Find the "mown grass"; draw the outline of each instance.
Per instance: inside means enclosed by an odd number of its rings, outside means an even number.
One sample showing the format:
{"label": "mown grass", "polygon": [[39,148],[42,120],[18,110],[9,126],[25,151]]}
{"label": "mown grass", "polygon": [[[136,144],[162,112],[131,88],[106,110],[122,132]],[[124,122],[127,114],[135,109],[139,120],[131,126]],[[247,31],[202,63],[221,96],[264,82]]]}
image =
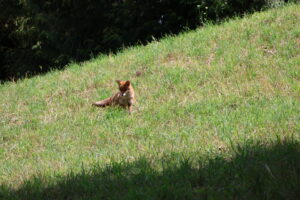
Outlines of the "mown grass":
{"label": "mown grass", "polygon": [[[169,37],[142,47],[132,47],[121,52],[116,55],[100,56],[88,62],[71,64],[63,71],[55,71],[43,76],[38,76],[13,83],[7,83],[0,86],[0,143],[0,198],[9,199],[189,199],[295,199],[299,196],[300,180],[299,146],[300,120],[300,26],[299,5],[290,5],[282,8],[256,14],[240,19],[231,20],[218,26],[212,25],[174,37]],[[117,90],[115,79],[131,80],[135,89],[137,100],[133,114],[129,115],[123,110],[115,108],[98,109],[91,106],[92,102],[109,96]],[[142,76],[136,76],[136,71],[142,72]]]}

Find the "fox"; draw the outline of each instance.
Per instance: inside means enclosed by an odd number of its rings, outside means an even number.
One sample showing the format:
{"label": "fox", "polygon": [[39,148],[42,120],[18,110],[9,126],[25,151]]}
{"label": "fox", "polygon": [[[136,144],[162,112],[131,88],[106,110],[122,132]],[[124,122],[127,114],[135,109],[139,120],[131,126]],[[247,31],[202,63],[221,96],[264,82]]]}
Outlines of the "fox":
{"label": "fox", "polygon": [[134,90],[130,81],[128,80],[126,81],[116,80],[117,84],[118,84],[119,90],[117,93],[110,97],[103,100],[98,101],[92,104],[94,106],[100,107],[113,106],[120,106],[126,109],[128,109],[130,115],[132,112],[132,105],[134,104],[135,100],[135,95]]}

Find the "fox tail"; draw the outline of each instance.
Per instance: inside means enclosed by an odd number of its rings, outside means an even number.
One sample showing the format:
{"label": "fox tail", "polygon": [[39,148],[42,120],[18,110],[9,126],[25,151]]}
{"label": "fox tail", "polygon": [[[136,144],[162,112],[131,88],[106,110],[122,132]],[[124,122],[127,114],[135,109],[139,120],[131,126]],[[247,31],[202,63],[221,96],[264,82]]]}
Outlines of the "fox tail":
{"label": "fox tail", "polygon": [[104,107],[110,105],[111,103],[111,98],[109,98],[99,101],[96,102],[91,105],[99,107]]}

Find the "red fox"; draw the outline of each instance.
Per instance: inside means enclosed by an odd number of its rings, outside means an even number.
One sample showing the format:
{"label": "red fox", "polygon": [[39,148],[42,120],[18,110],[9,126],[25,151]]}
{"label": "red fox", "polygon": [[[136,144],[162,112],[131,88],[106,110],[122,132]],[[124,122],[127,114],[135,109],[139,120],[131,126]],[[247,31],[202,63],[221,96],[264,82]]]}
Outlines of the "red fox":
{"label": "red fox", "polygon": [[135,100],[133,87],[132,86],[130,82],[131,81],[124,81],[116,80],[119,86],[119,92],[118,92],[109,98],[93,103],[94,106],[102,107],[109,106],[113,106],[117,105],[122,107],[124,108],[128,108],[130,115],[132,111],[132,106]]}

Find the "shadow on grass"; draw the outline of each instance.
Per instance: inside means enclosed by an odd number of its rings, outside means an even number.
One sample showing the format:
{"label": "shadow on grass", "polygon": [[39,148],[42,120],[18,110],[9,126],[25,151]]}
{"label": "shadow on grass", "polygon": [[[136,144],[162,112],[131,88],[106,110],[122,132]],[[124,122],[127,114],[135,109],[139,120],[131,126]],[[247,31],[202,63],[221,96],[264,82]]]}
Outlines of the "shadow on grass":
{"label": "shadow on grass", "polygon": [[4,185],[0,186],[0,199],[62,199],[66,200],[77,199],[296,199],[300,197],[300,144],[292,140],[265,145],[263,144],[248,144],[242,147],[238,146],[233,148],[234,155],[230,158],[223,158],[222,156],[211,158],[201,158],[196,155],[193,160],[180,157],[180,155],[166,156],[163,160],[157,161],[141,158],[135,162],[127,163],[115,163],[103,168],[95,166],[92,170],[87,171],[83,170],[79,173],[70,173],[66,176],[56,177],[55,181],[45,177],[36,177],[23,184],[16,190]]}

